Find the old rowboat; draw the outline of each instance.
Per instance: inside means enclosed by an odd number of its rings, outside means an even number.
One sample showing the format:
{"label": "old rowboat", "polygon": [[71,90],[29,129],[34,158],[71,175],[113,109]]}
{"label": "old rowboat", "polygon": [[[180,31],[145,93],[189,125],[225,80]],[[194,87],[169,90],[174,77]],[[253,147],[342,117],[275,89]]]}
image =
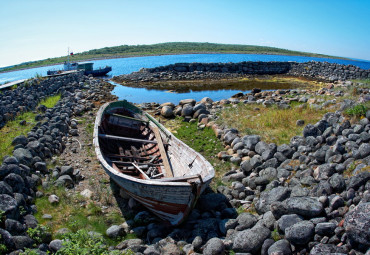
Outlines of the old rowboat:
{"label": "old rowboat", "polygon": [[105,104],[98,110],[94,128],[94,146],[99,161],[110,177],[128,194],[158,216],[173,225],[177,225],[184,221],[194,206],[199,196],[209,184],[214,176],[214,170],[212,166],[203,156],[196,152],[174,136],[150,115],[124,100]]}

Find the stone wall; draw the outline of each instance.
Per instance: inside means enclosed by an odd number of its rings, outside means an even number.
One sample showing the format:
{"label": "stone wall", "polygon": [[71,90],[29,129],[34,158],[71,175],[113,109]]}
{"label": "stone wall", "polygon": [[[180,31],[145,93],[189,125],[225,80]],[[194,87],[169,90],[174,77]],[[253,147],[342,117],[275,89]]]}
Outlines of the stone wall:
{"label": "stone wall", "polygon": [[286,74],[295,76],[319,79],[330,81],[367,78],[370,78],[370,70],[365,70],[353,65],[345,65],[322,62],[311,61],[303,63],[291,62],[251,62],[229,63],[178,63],[159,67],[142,69],[140,72],[154,73],[163,72],[205,72],[226,73],[255,74],[259,75],[264,74]]}

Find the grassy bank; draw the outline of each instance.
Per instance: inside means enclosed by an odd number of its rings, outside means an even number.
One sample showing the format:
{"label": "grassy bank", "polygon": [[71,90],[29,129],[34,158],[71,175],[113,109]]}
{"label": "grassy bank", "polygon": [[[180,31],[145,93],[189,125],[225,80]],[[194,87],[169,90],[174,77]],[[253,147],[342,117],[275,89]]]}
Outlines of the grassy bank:
{"label": "grassy bank", "polygon": [[[302,52],[272,47],[249,45],[226,44],[204,43],[182,42],[172,42],[168,43],[163,43],[148,45],[124,45],[112,47],[107,47],[99,49],[95,49],[80,53],[75,53],[71,59],[73,61],[82,61],[96,59],[114,58],[140,56],[150,56],[158,55],[179,54],[208,53],[232,53],[255,54],[293,55],[296,56],[321,57],[330,58],[341,58],[321,54]],[[48,65],[52,65],[62,63],[67,60],[67,56],[61,56],[63,57],[50,58],[42,60],[24,63],[7,68],[2,69],[0,72],[16,70],[24,68],[30,68]]]}
{"label": "grassy bank", "polygon": [[[25,137],[30,130],[34,127],[37,122],[35,120],[35,116],[40,113],[36,112],[25,112],[15,117],[15,119],[7,122],[5,126],[0,130],[0,163],[2,163],[3,157],[7,155],[11,155],[14,148],[12,142],[14,138],[20,135],[25,135]],[[39,103],[39,105],[44,105],[48,108],[53,108],[60,99],[61,95],[60,94],[53,96],[49,97]],[[24,120],[26,125],[21,125],[20,122]]]}

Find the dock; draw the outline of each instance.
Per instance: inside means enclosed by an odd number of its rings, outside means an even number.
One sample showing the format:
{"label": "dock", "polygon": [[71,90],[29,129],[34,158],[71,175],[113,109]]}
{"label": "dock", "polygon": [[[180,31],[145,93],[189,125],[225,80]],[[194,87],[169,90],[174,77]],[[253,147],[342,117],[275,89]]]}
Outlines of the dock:
{"label": "dock", "polygon": [[[21,79],[23,80],[19,80],[11,82],[1,85],[0,86],[0,90],[1,90],[12,87],[16,85],[19,85],[24,83],[24,82],[29,79]],[[43,78],[53,77],[67,75],[73,73],[81,72],[77,70],[72,70],[70,71],[64,71],[63,73],[51,75],[47,75],[42,77]],[[30,79],[32,79],[31,77]]]}

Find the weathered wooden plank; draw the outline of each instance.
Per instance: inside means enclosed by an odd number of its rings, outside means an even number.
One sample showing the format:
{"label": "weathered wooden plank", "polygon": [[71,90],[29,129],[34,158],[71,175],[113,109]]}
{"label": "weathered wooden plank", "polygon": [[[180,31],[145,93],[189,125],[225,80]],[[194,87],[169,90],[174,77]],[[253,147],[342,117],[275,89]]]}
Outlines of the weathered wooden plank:
{"label": "weathered wooden plank", "polygon": [[[142,157],[128,156],[124,155],[112,154],[106,154],[107,157],[114,158],[122,158],[131,159],[133,158],[137,160],[151,160],[153,158],[147,157]],[[150,161],[148,162],[152,163]]]}
{"label": "weathered wooden plank", "polygon": [[127,119],[134,120],[139,122],[148,123],[148,121],[143,120],[131,117],[118,114],[114,113],[113,114],[108,112],[108,114],[111,114],[113,116]]}
{"label": "weathered wooden plank", "polygon": [[199,178],[199,175],[191,175],[189,176],[175,177],[169,178],[165,178],[159,179],[156,181],[163,182],[171,182],[182,181],[186,181],[192,179]]}
{"label": "weathered wooden plank", "polygon": [[150,179],[146,174],[143,170],[142,172],[142,168],[141,170],[140,167],[134,163],[130,163],[144,176],[145,179],[149,180]]}
{"label": "weathered wooden plank", "polygon": [[166,177],[173,177],[173,173],[170,164],[167,154],[167,153],[164,147],[161,135],[158,127],[154,125],[152,125],[152,129],[155,135],[161,155],[163,163],[165,169],[165,173]]}
{"label": "weathered wooden plank", "polygon": [[134,138],[124,137],[109,135],[103,134],[99,134],[99,136],[100,138],[116,140],[132,142],[145,143],[150,143],[157,144],[157,141],[153,140],[147,140]]}

